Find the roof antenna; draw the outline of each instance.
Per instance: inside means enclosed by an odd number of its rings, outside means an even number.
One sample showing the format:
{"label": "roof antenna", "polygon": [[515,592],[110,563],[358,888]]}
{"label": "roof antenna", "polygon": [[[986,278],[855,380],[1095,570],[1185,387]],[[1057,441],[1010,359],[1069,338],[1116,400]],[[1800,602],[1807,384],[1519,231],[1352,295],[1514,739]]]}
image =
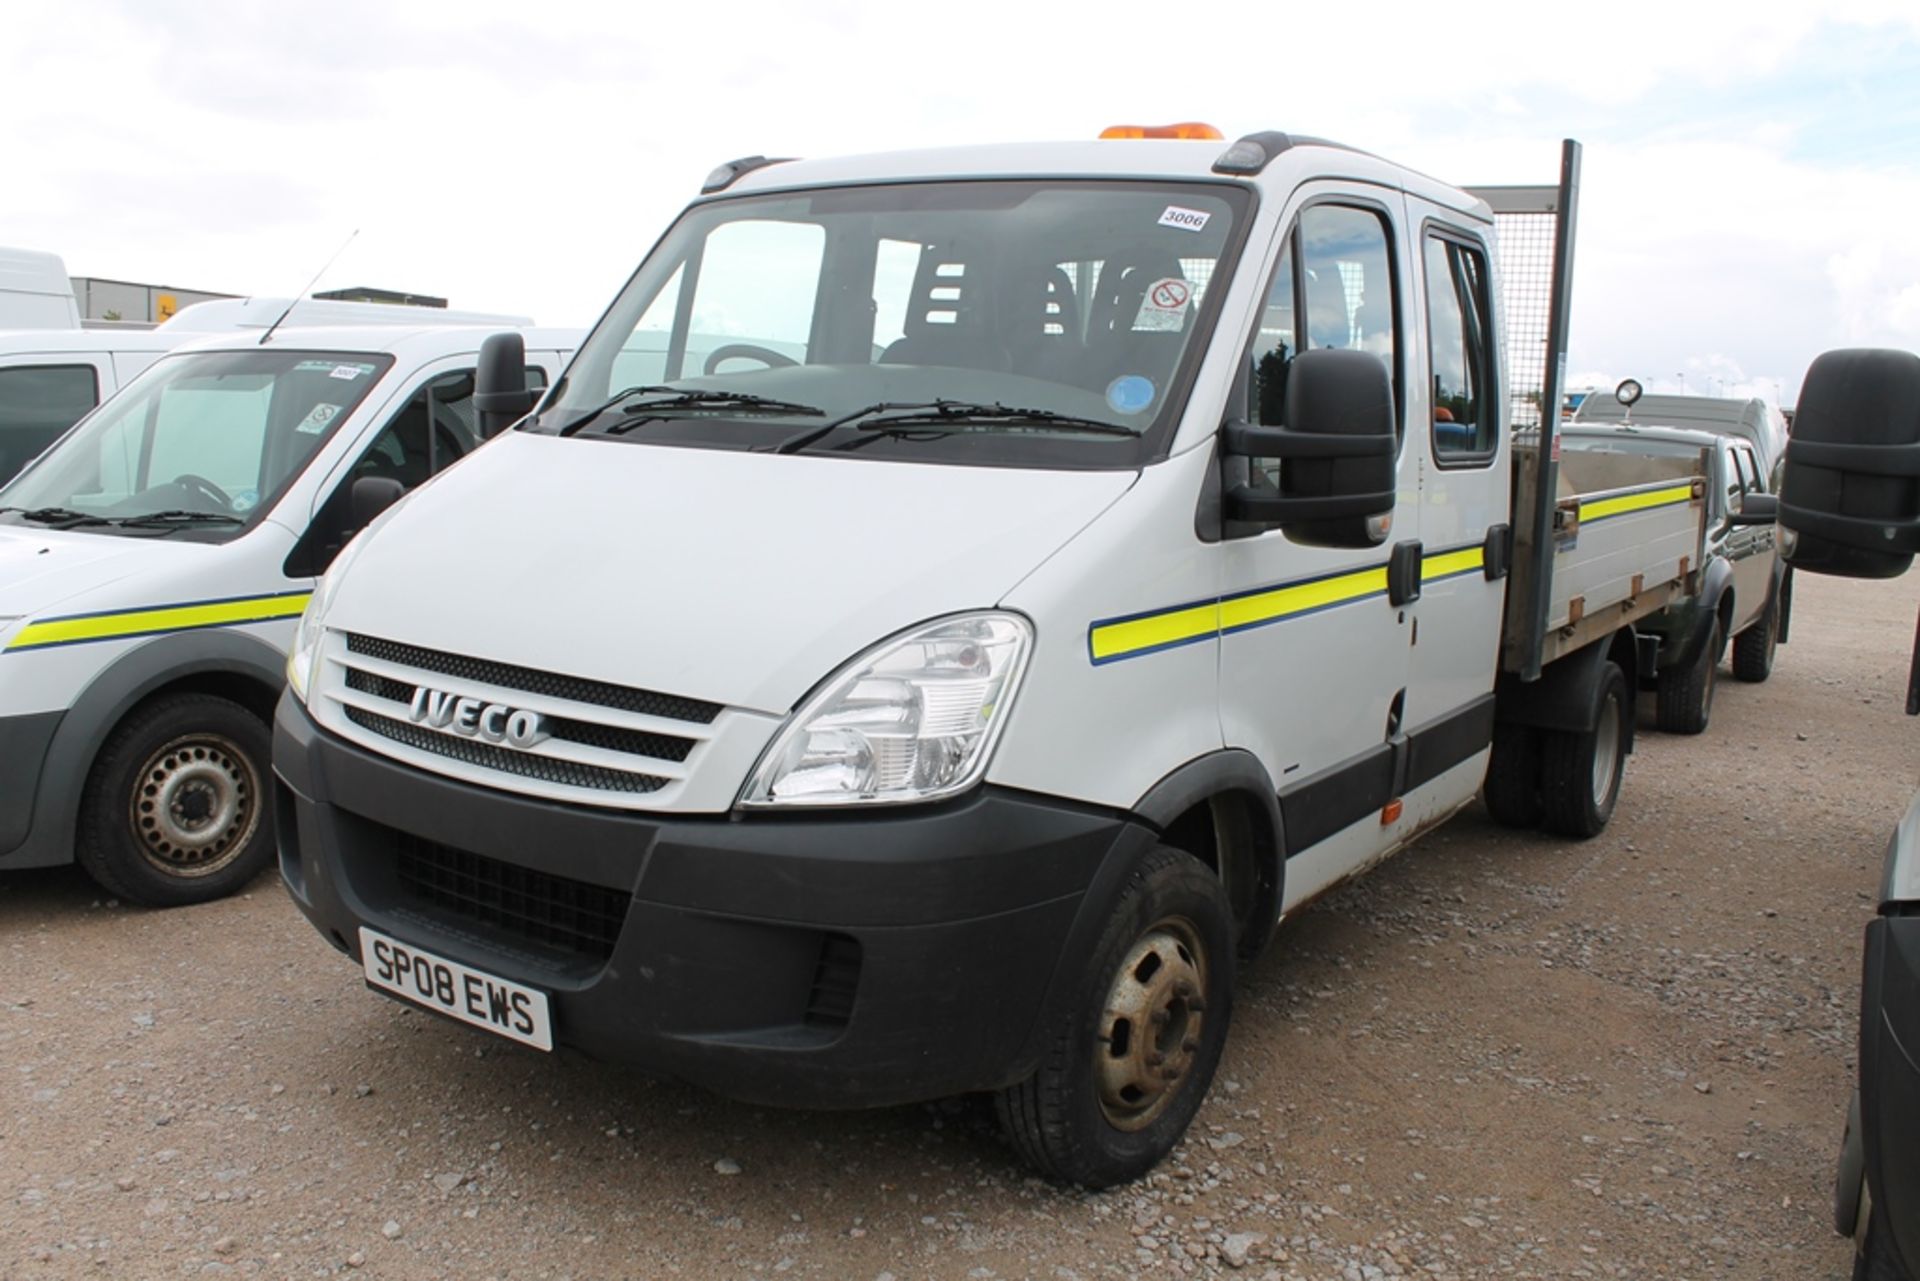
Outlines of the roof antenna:
{"label": "roof antenna", "polygon": [[314,276],[290,302],[288,306],[265,332],[257,345],[265,345],[274,332],[287,318],[300,301],[305,300],[305,296],[358,235],[357,227]]}

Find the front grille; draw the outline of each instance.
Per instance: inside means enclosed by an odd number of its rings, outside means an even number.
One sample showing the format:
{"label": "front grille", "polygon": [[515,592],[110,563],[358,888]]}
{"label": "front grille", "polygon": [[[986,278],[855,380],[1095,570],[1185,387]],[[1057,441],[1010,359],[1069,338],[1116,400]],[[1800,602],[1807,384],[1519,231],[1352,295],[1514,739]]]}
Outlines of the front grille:
{"label": "front grille", "polygon": [[584,882],[537,871],[452,848],[405,833],[395,832],[397,844],[396,870],[403,887],[421,904],[544,946],[555,947],[601,963],[610,957],[625,921],[631,895]]}
{"label": "front grille", "polygon": [[710,724],[722,709],[719,704],[436,651],[359,634],[347,635],[347,652],[428,672],[569,701],[701,724]]}
{"label": "front grille", "polygon": [[[694,744],[693,740],[574,720],[562,717],[547,716],[544,721],[552,738],[615,752],[677,762],[685,761]],[[405,705],[411,705],[417,686],[379,674],[348,668],[345,683],[349,689]]]}
{"label": "front grille", "polygon": [[590,790],[644,794],[665,787],[670,780],[657,776],[588,765],[434,732],[350,705],[342,708],[348,720],[362,728],[406,746],[476,766],[546,782]]}

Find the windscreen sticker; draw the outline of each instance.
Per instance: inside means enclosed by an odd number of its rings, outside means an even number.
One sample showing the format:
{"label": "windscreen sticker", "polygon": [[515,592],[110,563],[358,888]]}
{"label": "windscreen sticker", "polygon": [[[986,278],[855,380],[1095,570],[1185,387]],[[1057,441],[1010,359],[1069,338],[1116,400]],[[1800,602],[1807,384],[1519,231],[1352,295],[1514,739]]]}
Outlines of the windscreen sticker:
{"label": "windscreen sticker", "polygon": [[1106,390],[1106,400],[1110,407],[1119,413],[1129,415],[1138,414],[1152,405],[1156,390],[1153,380],[1143,376],[1130,374],[1114,379]]}
{"label": "windscreen sticker", "polygon": [[1196,233],[1204,230],[1211,216],[1209,212],[1168,205],[1158,220],[1158,225]]}
{"label": "windscreen sticker", "polygon": [[323,402],[315,405],[306,417],[296,426],[295,431],[300,434],[318,434],[323,433],[340,410],[341,406]]}
{"label": "windscreen sticker", "polygon": [[372,371],[372,366],[368,365],[348,364],[338,364],[333,367],[329,376],[336,379],[354,380]]}
{"label": "windscreen sticker", "polygon": [[1154,281],[1147,287],[1131,327],[1133,332],[1178,332],[1184,329],[1188,306],[1192,296],[1192,287],[1187,281],[1177,278],[1163,278]]}

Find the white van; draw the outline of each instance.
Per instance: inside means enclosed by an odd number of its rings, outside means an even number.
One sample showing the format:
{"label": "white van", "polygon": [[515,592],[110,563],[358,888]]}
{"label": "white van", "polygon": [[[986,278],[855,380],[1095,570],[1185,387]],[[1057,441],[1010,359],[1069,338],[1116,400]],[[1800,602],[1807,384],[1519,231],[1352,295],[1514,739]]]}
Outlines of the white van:
{"label": "white van", "polygon": [[[283,679],[284,651],[316,578],[373,512],[471,453],[509,418],[478,412],[474,393],[476,357],[491,328],[389,326],[282,330],[192,341],[154,364],[0,491],[0,832],[0,870],[78,862],[108,890],[136,902],[167,905],[224,895],[254,876],[271,857],[268,721]],[[538,386],[552,380],[579,338],[574,331],[530,330],[523,370]]]}
{"label": "white van", "polygon": [[495,327],[528,327],[533,321],[524,317],[378,304],[304,299],[296,306],[287,298],[217,299],[189,306],[157,327],[98,329],[47,327],[0,332],[0,484],[4,484],[73,424],[168,351],[209,334],[239,331],[265,332],[280,320],[282,329],[322,326],[483,324]]}
{"label": "white van", "polygon": [[0,329],[48,328],[53,329],[78,329],[81,325],[80,314],[63,261],[56,255],[47,252],[0,247]]}
{"label": "white van", "polygon": [[995,1090],[1018,1149],[1048,1175],[1094,1186],[1149,1169],[1184,1132],[1209,1083],[1226,1036],[1238,966],[1261,952],[1285,915],[1469,805],[1484,785],[1497,818],[1577,838],[1606,823],[1632,740],[1632,683],[1645,650],[1632,624],[1676,598],[1698,572],[1705,509],[1698,459],[1610,481],[1605,457],[1555,475],[1556,448],[1515,449],[1510,409],[1558,402],[1557,389],[1509,389],[1504,349],[1557,371],[1562,362],[1578,149],[1570,144],[1544,240],[1562,248],[1551,317],[1532,340],[1496,306],[1495,204],[1354,149],[1267,133],[1229,145],[1185,140],[1028,145],[726,167],[657,243],[534,416],[355,541],[315,590],[276,721],[283,877],[313,923],[380,991],[542,1050],[564,1045],[766,1104],[848,1108]]}

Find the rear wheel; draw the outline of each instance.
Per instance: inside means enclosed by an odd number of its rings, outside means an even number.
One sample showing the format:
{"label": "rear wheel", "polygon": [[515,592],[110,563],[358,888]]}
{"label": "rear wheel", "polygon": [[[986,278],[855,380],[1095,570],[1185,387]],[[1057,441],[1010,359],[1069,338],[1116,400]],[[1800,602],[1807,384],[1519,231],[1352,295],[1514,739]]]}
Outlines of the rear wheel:
{"label": "rear wheel", "polygon": [[1658,726],[1663,732],[1692,735],[1702,733],[1708,726],[1718,666],[1724,644],[1722,625],[1716,615],[1704,646],[1693,662],[1685,668],[1663,671],[1657,676],[1656,717]]}
{"label": "rear wheel", "polygon": [[1629,741],[1631,704],[1624,675],[1617,663],[1603,662],[1596,684],[1596,713],[1593,729],[1582,731],[1554,731],[1542,733],[1540,759],[1543,826],[1551,833],[1585,839],[1601,832],[1610,819],[1620,788]]}
{"label": "rear wheel", "polygon": [[1233,918],[1224,888],[1212,871],[1184,852],[1161,846],[1144,857],[1135,869],[1065,1008],[1056,1014],[1038,1071],[998,1095],[997,1110],[1009,1139],[1031,1165],[1052,1179],[1096,1189],[1136,1179],[1151,1170],[1179,1142],[1204,1098],[1225,1044],[1234,990]]}
{"label": "rear wheel", "polygon": [[272,827],[266,811],[270,742],[267,726],[240,704],[211,694],[183,693],[162,696],[136,710],[112,733],[95,762],[83,794],[75,854],[82,867],[102,887],[124,899],[151,906],[173,906],[212,900],[234,892],[262,871],[273,854]]}
{"label": "rear wheel", "polygon": [[1778,598],[1770,600],[1761,617],[1733,639],[1732,650],[1732,672],[1736,679],[1751,683],[1763,682],[1769,677],[1773,665],[1778,638]]}
{"label": "rear wheel", "polygon": [[1539,825],[1542,814],[1538,733],[1528,726],[1496,723],[1482,795],[1490,816],[1505,827],[1531,830]]}

